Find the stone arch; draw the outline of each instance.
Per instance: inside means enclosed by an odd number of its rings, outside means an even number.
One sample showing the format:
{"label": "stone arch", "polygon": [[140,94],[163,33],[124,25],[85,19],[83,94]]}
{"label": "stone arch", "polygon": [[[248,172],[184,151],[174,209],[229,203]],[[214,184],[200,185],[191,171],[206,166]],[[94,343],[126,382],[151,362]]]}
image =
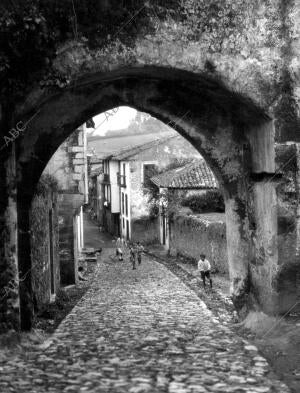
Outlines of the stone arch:
{"label": "stone arch", "polygon": [[[162,121],[168,123],[190,142],[205,158],[216,175],[225,194],[229,260],[233,299],[239,311],[245,311],[251,302],[259,303],[270,312],[274,303],[268,301],[268,297],[273,296],[271,283],[266,289],[264,283],[260,278],[261,270],[269,271],[270,258],[276,256],[274,212],[266,213],[266,205],[270,203],[274,197],[274,186],[271,181],[266,185],[261,181],[274,172],[273,127],[270,118],[258,107],[244,96],[230,90],[220,81],[203,74],[196,74],[186,71],[152,66],[150,67],[125,68],[105,74],[99,73],[84,75],[60,92],[47,96],[43,100],[24,107],[18,115],[23,119],[34,116],[24,133],[16,141],[16,154],[18,237],[18,251],[19,269],[24,272],[31,269],[28,213],[35,186],[45,166],[58,147],[75,129],[89,118],[99,113],[117,106],[126,105],[148,113]],[[21,316],[21,324],[24,329],[30,328],[30,276],[20,284]],[[260,203],[260,197],[263,192],[264,200]],[[271,281],[269,276],[264,275],[264,279]],[[252,174],[257,174],[255,181]],[[258,233],[262,240],[258,239]]]}

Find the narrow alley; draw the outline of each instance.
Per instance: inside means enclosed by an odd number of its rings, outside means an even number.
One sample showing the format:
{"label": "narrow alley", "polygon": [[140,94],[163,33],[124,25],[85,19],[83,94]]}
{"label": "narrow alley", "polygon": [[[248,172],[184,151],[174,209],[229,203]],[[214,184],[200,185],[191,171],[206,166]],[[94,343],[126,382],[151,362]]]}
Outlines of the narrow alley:
{"label": "narrow alley", "polygon": [[[20,358],[0,362],[1,376],[0,391],[7,392],[127,392],[131,393],[148,392],[174,392],[178,393],[191,392],[234,392],[263,393],[272,392],[285,393],[289,390],[271,374],[267,362],[258,354],[256,348],[239,338],[215,319],[202,301],[176,277],[163,266],[146,256],[135,271],[127,258],[122,263],[112,258],[115,249],[103,246],[103,253],[99,259],[94,278],[89,290],[62,323],[48,342],[25,353]],[[90,234],[95,230],[90,226]]]}
{"label": "narrow alley", "polygon": [[70,0],[0,0],[0,393],[123,393],[299,393],[300,371],[300,1],[184,0]]}

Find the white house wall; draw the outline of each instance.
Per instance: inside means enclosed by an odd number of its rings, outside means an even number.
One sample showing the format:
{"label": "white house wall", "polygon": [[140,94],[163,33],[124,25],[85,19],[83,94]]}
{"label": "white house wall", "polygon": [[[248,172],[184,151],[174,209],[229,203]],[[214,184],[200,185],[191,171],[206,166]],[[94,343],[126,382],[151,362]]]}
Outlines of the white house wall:
{"label": "white house wall", "polygon": [[[121,161],[120,164],[120,173],[121,175],[125,175],[126,181],[126,187],[120,187],[120,224],[122,236],[126,239],[127,238],[131,239],[131,207],[130,209],[131,203],[132,194],[131,191],[131,184],[132,180],[131,175],[131,162],[127,161]],[[128,202],[128,214],[126,215],[125,207],[126,205],[126,196],[127,194]],[[124,195],[124,210],[123,212],[122,203],[122,192]],[[128,221],[128,227],[129,233],[127,233],[127,226],[126,222]],[[125,174],[123,171],[123,166],[125,163]]]}
{"label": "white house wall", "polygon": [[120,195],[119,197],[120,189],[118,183],[117,175],[119,171],[119,165],[118,161],[110,161],[110,174],[111,194],[111,212],[114,213],[119,213],[120,211]]}

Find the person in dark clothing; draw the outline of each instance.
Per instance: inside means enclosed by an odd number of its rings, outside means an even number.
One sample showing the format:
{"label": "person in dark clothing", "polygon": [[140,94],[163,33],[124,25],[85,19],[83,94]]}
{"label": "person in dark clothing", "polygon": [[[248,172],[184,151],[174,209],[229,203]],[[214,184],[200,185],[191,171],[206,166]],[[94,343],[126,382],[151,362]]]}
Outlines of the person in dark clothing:
{"label": "person in dark clothing", "polygon": [[80,281],[87,281],[87,277],[86,279],[83,275],[84,270],[82,266],[78,267],[78,277]]}
{"label": "person in dark clothing", "polygon": [[135,258],[135,251],[133,247],[134,246],[130,246],[129,248],[130,254],[130,260],[132,264],[132,269],[134,270],[136,269]]}
{"label": "person in dark clothing", "polygon": [[137,242],[137,245],[136,250],[138,263],[140,266],[142,259],[142,254],[144,250],[144,247],[139,243],[141,242]]}

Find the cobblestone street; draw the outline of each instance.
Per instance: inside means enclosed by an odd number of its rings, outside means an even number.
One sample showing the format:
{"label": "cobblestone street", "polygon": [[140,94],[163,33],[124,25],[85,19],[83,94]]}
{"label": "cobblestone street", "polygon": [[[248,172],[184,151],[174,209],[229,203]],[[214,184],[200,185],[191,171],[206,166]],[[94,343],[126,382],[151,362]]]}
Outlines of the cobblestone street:
{"label": "cobblestone street", "polygon": [[144,257],[143,264],[132,271],[129,261],[115,262],[109,256],[114,250],[105,248],[90,289],[62,323],[49,341],[27,352],[20,358],[0,361],[0,392],[126,392],[130,393],[155,392],[183,393],[188,392],[236,392],[259,393],[275,392],[284,393],[289,391],[269,370],[267,362],[257,352],[256,348],[244,341],[217,321],[201,300],[176,277],[163,266],[148,257]]}

